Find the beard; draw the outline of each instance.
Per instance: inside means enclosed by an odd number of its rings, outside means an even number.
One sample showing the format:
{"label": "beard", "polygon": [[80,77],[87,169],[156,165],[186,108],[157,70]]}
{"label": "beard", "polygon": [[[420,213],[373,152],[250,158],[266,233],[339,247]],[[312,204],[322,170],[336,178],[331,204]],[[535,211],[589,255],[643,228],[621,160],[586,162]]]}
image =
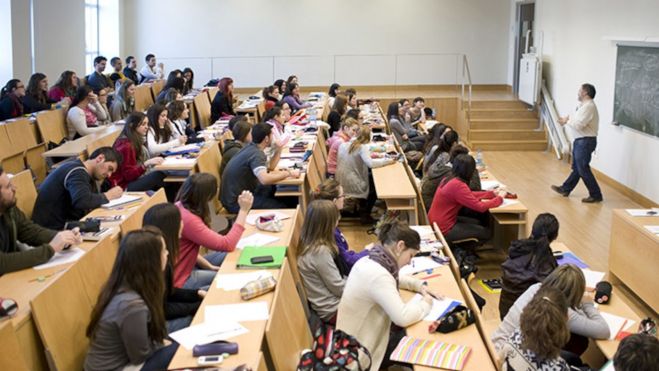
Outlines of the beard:
{"label": "beard", "polygon": [[0,200],[0,213],[3,213],[7,210],[15,206],[16,206],[17,201],[15,195],[14,196],[11,200]]}

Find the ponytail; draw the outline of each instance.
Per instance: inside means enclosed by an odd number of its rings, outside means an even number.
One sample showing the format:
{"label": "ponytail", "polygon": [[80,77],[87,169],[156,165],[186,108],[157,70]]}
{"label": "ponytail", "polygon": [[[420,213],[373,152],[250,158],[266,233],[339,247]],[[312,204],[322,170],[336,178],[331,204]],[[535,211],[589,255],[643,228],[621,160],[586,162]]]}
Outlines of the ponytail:
{"label": "ponytail", "polygon": [[397,219],[396,219],[383,223],[379,228],[378,239],[382,245],[388,245],[397,243],[399,241],[403,241],[408,249],[409,248],[419,250],[421,240],[418,232],[410,228],[408,224]]}
{"label": "ponytail", "polygon": [[313,200],[317,200],[321,199],[328,200],[332,201],[336,199],[340,196],[340,186],[339,182],[334,179],[329,178],[320,184],[317,188],[312,191],[312,196]]}
{"label": "ponytail", "polygon": [[0,92],[0,99],[4,98],[14,90],[15,90],[18,85],[20,81],[19,79],[12,79],[7,82],[7,83],[2,89]]}

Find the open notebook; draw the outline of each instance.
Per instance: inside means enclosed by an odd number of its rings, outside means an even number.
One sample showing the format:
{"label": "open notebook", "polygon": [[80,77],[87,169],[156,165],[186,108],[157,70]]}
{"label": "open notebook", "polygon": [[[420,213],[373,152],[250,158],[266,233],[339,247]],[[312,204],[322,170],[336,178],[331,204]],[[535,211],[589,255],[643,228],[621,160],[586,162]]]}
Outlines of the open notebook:
{"label": "open notebook", "polygon": [[139,196],[125,194],[120,197],[120,198],[112,200],[105,204],[101,205],[102,208],[108,208],[106,209],[112,208],[129,203],[137,201],[141,199],[141,197]]}

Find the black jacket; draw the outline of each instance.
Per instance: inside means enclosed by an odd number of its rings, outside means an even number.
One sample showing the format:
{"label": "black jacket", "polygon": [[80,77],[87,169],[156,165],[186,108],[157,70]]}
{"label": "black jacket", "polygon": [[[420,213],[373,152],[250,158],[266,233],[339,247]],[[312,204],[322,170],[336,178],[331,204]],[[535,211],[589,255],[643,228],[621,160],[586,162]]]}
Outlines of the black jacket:
{"label": "black jacket", "polygon": [[502,290],[499,303],[500,317],[503,319],[519,296],[527,290],[530,286],[543,280],[558,266],[555,258],[554,258],[548,241],[544,238],[539,240],[531,239],[516,240],[511,243],[506,261],[501,266],[503,274],[502,283]]}
{"label": "black jacket", "polygon": [[230,115],[235,116],[235,112],[233,108],[233,102],[231,102],[228,96],[219,92],[218,92],[213,100],[211,107],[211,124],[215,123],[218,119],[224,115]]}
{"label": "black jacket", "polygon": [[330,138],[333,134],[333,133],[339,131],[341,128],[341,114],[337,111],[332,110],[329,114],[327,118],[327,122],[330,126],[329,133]]}
{"label": "black jacket", "polygon": [[237,141],[238,140],[227,139],[224,143],[223,153],[220,170],[220,175],[222,175],[226,166],[234,155],[238,153],[244,146],[241,142]]}
{"label": "black jacket", "polygon": [[165,281],[166,289],[164,301],[165,320],[171,320],[182,317],[190,316],[194,316],[200,305],[202,300],[199,296],[197,290],[179,288],[173,287],[173,275],[171,266],[168,264],[165,271]]}
{"label": "black jacket", "polygon": [[26,114],[50,109],[52,103],[56,103],[56,101],[49,99],[44,91],[45,103],[39,102],[36,97],[28,95],[22,97],[22,101],[24,109],[24,113]]}
{"label": "black jacket", "polygon": [[124,67],[123,72],[124,76],[127,78],[132,80],[136,85],[139,83],[139,79],[137,71],[134,70],[128,67]]}

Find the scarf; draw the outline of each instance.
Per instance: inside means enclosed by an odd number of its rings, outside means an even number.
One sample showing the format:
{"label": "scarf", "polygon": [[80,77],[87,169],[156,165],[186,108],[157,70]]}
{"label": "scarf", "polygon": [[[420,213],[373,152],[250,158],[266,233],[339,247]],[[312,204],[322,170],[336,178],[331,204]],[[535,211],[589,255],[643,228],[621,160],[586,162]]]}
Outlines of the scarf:
{"label": "scarf", "polygon": [[395,278],[396,282],[396,286],[398,287],[399,278],[398,276],[399,268],[395,258],[386,250],[380,245],[377,245],[369,250],[369,258],[379,264],[383,267]]}

